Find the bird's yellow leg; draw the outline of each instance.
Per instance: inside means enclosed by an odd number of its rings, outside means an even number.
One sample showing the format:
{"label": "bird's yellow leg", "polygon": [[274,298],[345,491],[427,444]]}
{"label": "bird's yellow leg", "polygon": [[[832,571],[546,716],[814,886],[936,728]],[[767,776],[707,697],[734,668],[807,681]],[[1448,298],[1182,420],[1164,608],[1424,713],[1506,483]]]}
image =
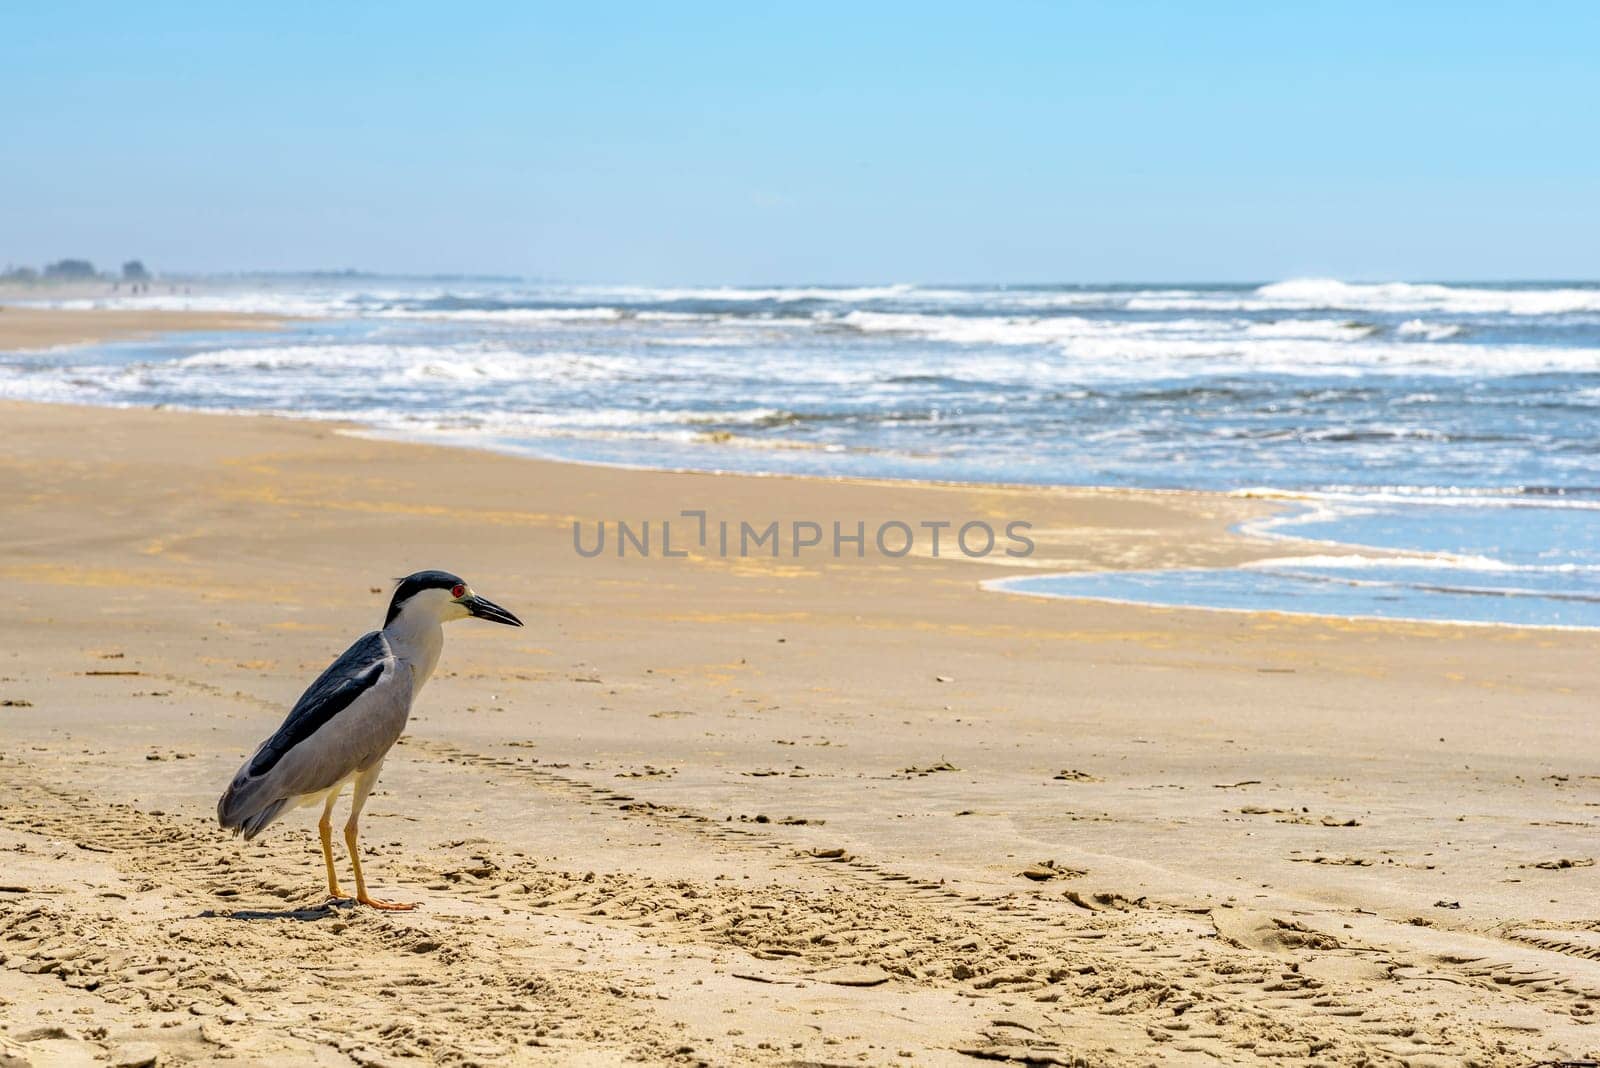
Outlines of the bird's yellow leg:
{"label": "bird's yellow leg", "polygon": [[345,841],[352,861],[356,882],[358,903],[377,909],[389,911],[407,911],[415,908],[415,904],[387,902],[372,898],[368,893],[364,880],[359,853],[358,832],[359,818],[367,797],[375,784],[379,768],[375,766],[359,774],[355,786],[351,814],[344,828]]}
{"label": "bird's yellow leg", "polygon": [[345,839],[354,870],[357,892],[356,899],[358,903],[381,910],[406,911],[414,908],[415,904],[387,902],[372,898],[367,892],[359,856],[358,827],[353,818],[345,827]]}
{"label": "bird's yellow leg", "polygon": [[327,873],[329,893],[332,899],[341,899],[345,897],[339,885],[331,843],[331,811],[339,793],[336,789],[327,798],[321,818],[318,825],[319,835]]}

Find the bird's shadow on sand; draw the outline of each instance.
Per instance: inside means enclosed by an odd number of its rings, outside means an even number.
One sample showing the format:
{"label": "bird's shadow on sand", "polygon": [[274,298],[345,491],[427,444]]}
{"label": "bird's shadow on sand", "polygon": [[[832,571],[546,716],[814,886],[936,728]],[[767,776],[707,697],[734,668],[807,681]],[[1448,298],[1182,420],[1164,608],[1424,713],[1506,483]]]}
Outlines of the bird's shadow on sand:
{"label": "bird's shadow on sand", "polygon": [[331,918],[338,915],[339,910],[352,910],[356,904],[353,899],[328,900],[316,905],[296,908],[272,910],[268,909],[243,909],[224,911],[208,909],[201,912],[197,918],[220,919],[249,922],[253,921],[289,919],[304,922],[313,922]]}

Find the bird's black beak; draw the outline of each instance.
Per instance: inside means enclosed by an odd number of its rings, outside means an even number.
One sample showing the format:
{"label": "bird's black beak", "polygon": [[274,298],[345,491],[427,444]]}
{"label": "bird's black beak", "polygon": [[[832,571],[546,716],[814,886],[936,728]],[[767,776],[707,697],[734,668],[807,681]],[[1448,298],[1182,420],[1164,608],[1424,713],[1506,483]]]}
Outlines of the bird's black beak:
{"label": "bird's black beak", "polygon": [[507,625],[520,627],[524,625],[516,615],[487,599],[475,594],[461,602],[472,616],[493,622]]}

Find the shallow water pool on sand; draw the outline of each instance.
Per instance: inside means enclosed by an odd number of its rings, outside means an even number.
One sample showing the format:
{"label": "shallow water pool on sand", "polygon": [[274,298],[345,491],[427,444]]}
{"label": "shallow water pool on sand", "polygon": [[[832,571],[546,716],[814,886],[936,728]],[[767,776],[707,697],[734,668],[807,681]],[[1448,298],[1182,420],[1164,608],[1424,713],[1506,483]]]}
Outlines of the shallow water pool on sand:
{"label": "shallow water pool on sand", "polygon": [[1083,598],[1163,606],[1445,622],[1600,628],[1600,599],[1506,594],[1496,591],[1440,590],[1407,583],[1397,571],[1368,581],[1311,573],[1291,575],[1246,568],[1234,569],[1157,571],[1041,576],[1007,580],[991,584],[992,588],[1014,593],[1071,598]]}
{"label": "shallow water pool on sand", "polygon": [[1244,533],[1281,540],[1294,555],[1277,556],[1240,567],[1028,576],[991,583],[992,588],[1014,593],[1180,607],[1446,622],[1600,628],[1600,510],[1591,499],[1532,504],[1525,498],[1482,496],[1430,501],[1385,494],[1337,494],[1242,528]]}

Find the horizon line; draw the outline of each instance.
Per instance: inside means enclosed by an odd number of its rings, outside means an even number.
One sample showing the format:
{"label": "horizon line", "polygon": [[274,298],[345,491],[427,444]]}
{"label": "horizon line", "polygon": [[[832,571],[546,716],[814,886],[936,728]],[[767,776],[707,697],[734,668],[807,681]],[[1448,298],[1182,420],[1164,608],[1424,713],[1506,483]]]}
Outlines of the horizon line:
{"label": "horizon line", "polygon": [[[549,275],[462,271],[421,272],[372,270],[361,268],[309,268],[305,269],[235,269],[204,271],[175,270],[168,272],[151,271],[142,281],[201,282],[260,280],[358,280],[444,282],[489,282],[543,285],[761,289],[798,288],[835,289],[902,287],[907,289],[954,288],[1187,287],[1256,287],[1298,281],[1335,282],[1352,285],[1400,284],[1458,286],[1551,285],[1600,286],[1600,276],[1589,278],[1538,277],[1462,278],[1347,277],[1321,274],[1303,274],[1280,277],[1157,279],[907,281],[903,280],[813,281],[712,282],[581,279]],[[0,275],[0,284],[52,287],[128,281],[112,271],[79,277],[45,275],[17,276],[18,266],[9,263]]]}

